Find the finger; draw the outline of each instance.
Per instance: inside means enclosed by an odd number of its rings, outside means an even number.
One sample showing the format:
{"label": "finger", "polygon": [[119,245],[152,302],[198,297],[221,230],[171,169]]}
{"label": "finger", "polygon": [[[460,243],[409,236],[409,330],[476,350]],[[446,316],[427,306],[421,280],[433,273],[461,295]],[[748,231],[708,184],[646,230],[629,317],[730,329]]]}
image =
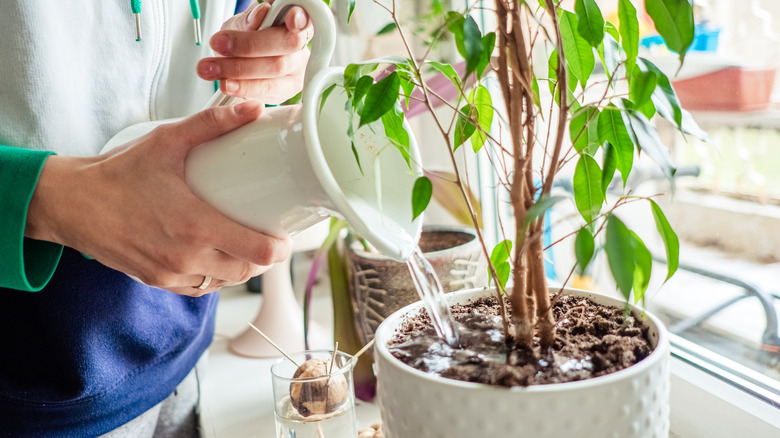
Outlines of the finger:
{"label": "finger", "polygon": [[256,31],[265,19],[271,8],[271,3],[264,2],[251,9],[244,19],[238,25],[238,30],[252,31]]}
{"label": "finger", "polygon": [[219,233],[214,233],[211,246],[229,256],[259,266],[269,266],[282,261],[289,257],[292,247],[292,242],[288,237],[279,238],[257,232],[231,221],[231,223],[221,228]]}
{"label": "finger", "polygon": [[257,57],[285,55],[299,51],[308,42],[307,27],[300,31],[291,32],[285,27],[272,27],[266,29],[255,31],[223,30],[214,34],[210,41],[210,47],[218,54],[222,56],[249,57]]}
{"label": "finger", "polygon": [[[256,231],[232,220],[207,202],[199,198],[193,192],[184,195],[183,202],[188,202],[189,210],[196,213],[195,218],[182,225],[186,230],[185,239],[200,248],[207,248],[219,251],[235,259],[246,261],[254,265],[267,266],[280,262],[290,255],[292,244],[290,238],[286,236],[276,237]],[[194,268],[190,263],[178,271],[183,274],[197,273],[207,275],[201,271],[203,265],[199,263]],[[219,258],[210,252],[204,255],[212,263],[218,265],[229,259]],[[215,271],[213,276],[220,278],[226,278],[221,274]],[[198,259],[205,254],[199,251],[194,256]]]}
{"label": "finger", "polygon": [[[216,277],[212,277],[206,286],[202,287],[206,279],[204,274],[203,275],[189,276],[185,279],[187,286],[178,286],[167,289],[174,292],[192,296],[200,296],[217,291],[223,288],[246,283],[249,279],[242,281],[232,281],[221,279]],[[274,266],[256,266],[250,278],[261,275],[269,271]]]}
{"label": "finger", "polygon": [[198,75],[205,80],[240,79],[258,79],[280,77],[290,75],[301,69],[308,59],[308,52],[301,51],[285,56],[273,56],[253,58],[205,58],[200,61],[197,66]]}
{"label": "finger", "polygon": [[299,32],[305,30],[308,26],[310,21],[308,15],[301,7],[293,6],[287,13],[285,17],[285,24],[287,28],[290,32]]}
{"label": "finger", "polygon": [[258,97],[265,103],[271,105],[275,105],[283,103],[296,94],[301,88],[303,79],[301,75],[287,76],[277,78],[265,79],[227,80],[221,81],[220,88],[224,94],[243,98]]}
{"label": "finger", "polygon": [[[259,275],[268,270],[269,266],[256,265],[236,258],[218,250],[211,250],[208,257],[201,258],[200,268],[194,268],[196,272],[182,276],[181,285],[191,285],[194,287],[205,286],[202,288],[211,287],[217,287],[226,284],[239,284],[244,283],[251,278]],[[212,281],[208,281],[205,277],[210,277]]]}
{"label": "finger", "polygon": [[185,152],[194,147],[225,134],[258,118],[261,112],[261,105],[255,101],[248,101],[237,105],[231,106],[211,108],[200,112],[182,121],[171,124],[164,129],[171,129],[171,136],[181,143]]}
{"label": "finger", "polygon": [[245,30],[257,30],[270,9],[270,4],[266,2],[260,4],[253,2],[241,13],[237,14],[225,21],[221,28],[222,29]]}

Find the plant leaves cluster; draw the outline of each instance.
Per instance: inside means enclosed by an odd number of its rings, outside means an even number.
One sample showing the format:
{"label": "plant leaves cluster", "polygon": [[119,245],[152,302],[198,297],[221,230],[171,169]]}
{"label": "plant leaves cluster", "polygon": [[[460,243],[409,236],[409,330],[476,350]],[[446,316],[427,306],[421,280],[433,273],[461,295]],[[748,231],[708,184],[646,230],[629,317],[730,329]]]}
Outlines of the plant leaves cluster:
{"label": "plant leaves cluster", "polygon": [[[638,11],[631,0],[617,0],[619,23],[607,22],[595,0],[575,0],[572,10],[566,10],[555,0],[538,0],[539,7],[522,0],[516,3],[532,16],[555,13],[560,39],[548,52],[546,77],[535,69],[529,83],[520,84],[531,90],[538,117],[543,116],[538,82],[547,82],[555,105],[561,105],[560,96],[565,93],[567,103],[560,110],[568,112],[568,139],[571,143],[575,160],[571,195],[584,224],[575,234],[575,255],[579,271],[585,273],[595,254],[603,249],[619,290],[629,299],[641,300],[649,284],[653,257],[642,239],[613,213],[614,207],[635,199],[626,189],[638,155],[644,154],[655,162],[664,176],[673,184],[676,170],[668,149],[659,136],[653,118],[658,117],[666,120],[681,132],[706,140],[706,135],[682,107],[668,76],[649,60],[640,56]],[[353,119],[348,134],[354,137],[354,130],[380,121],[389,140],[409,164],[409,136],[404,127],[405,111],[413,100],[428,102],[436,98],[425,79],[432,73],[442,75],[458,92],[453,121],[444,133],[452,152],[469,143],[471,152],[478,153],[489,145],[512,154],[491,135],[493,126],[499,122],[500,90],[493,92],[488,79],[493,70],[490,60],[496,57],[497,32],[483,32],[470,10],[444,12],[439,32],[430,38],[447,33],[463,60],[462,66],[410,57],[388,57],[347,66],[343,84],[348,96],[347,111]],[[681,64],[693,39],[693,8],[690,0],[644,0],[645,10],[670,49],[678,54]],[[666,253],[668,279],[678,267],[679,241],[658,204],[646,197]],[[493,249],[490,259],[502,289],[509,280],[513,253],[523,249],[523,242],[504,240]],[[415,218],[424,211],[433,196],[434,185],[426,175],[418,179],[410,196],[410,207]],[[586,91],[604,81],[594,77],[594,71],[603,71],[607,86],[612,91],[596,102],[585,99]],[[541,218],[558,199],[544,196],[536,198],[529,220]],[[395,20],[383,28],[380,34],[403,31]],[[621,184],[623,191],[615,195],[617,202],[610,203],[616,184]],[[621,82],[628,88],[626,94],[615,91]],[[566,74],[566,87],[557,75]],[[559,69],[560,59],[565,59],[564,69]],[[323,102],[332,89],[323,93]]]}

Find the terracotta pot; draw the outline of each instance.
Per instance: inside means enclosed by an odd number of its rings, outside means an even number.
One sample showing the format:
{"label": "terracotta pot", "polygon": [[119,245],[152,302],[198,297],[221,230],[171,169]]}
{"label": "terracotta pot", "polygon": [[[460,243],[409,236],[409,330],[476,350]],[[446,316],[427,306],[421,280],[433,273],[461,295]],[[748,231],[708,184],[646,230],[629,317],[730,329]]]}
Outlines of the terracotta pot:
{"label": "terracotta pot", "polygon": [[[351,242],[348,246],[352,302],[357,330],[362,342],[366,343],[372,339],[377,328],[384,319],[398,310],[420,299],[406,264],[397,262],[377,253],[364,251],[358,242]],[[475,232],[469,227],[424,227],[419,244],[425,257],[433,266],[445,292],[484,287],[487,283],[487,266]]]}
{"label": "terracotta pot", "polygon": [[776,72],[775,68],[763,69],[746,69],[738,67],[729,67],[717,71],[686,79],[671,82],[682,104],[686,109],[693,110],[716,111],[754,111],[769,108]]}
{"label": "terracotta pot", "polygon": [[[570,437],[669,438],[669,336],[661,322],[648,312],[645,320],[649,327],[649,337],[654,350],[650,355],[633,366],[611,374],[586,380],[566,383],[507,388],[453,380],[428,374],[410,367],[393,357],[388,350],[387,344],[405,318],[420,311],[420,303],[415,303],[389,316],[377,330],[374,351],[378,383],[378,398],[386,438],[425,437],[430,438],[517,437]],[[492,290],[480,289],[447,294],[448,303],[466,303],[476,298],[495,294]],[[564,293],[587,297],[598,303],[623,307],[623,301],[590,292],[567,289]],[[641,309],[631,306],[635,315],[641,318]]]}

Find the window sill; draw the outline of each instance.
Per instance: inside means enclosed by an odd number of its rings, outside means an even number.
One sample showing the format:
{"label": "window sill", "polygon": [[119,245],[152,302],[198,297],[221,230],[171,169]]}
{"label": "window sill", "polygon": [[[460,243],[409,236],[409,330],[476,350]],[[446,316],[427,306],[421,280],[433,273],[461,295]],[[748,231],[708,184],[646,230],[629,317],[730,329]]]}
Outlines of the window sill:
{"label": "window sill", "polygon": [[771,404],[762,400],[677,356],[674,346],[671,362],[671,424],[672,436],[688,438],[708,438],[746,436],[755,438],[780,436],[780,406]]}

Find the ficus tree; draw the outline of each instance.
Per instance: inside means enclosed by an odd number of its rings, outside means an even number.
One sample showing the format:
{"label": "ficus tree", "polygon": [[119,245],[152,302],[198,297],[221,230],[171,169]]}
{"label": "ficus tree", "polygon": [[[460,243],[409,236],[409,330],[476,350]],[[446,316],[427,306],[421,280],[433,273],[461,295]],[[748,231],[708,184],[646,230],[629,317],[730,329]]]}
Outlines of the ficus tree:
{"label": "ficus tree", "polygon": [[[381,32],[396,31],[405,47],[406,56],[383,58],[346,66],[343,85],[348,97],[347,109],[352,119],[348,134],[364,124],[381,120],[390,144],[409,161],[409,136],[402,126],[409,104],[425,105],[452,161],[451,180],[458,188],[482,244],[499,298],[505,296],[510,277],[514,283],[507,297],[512,309],[511,319],[504,315],[504,328],[510,340],[531,350],[535,335],[541,348],[554,343],[555,324],[544,266],[543,217],[552,206],[565,197],[553,194],[554,182],[564,168],[573,167],[573,200],[581,218],[581,227],[569,236],[574,239],[576,267],[583,271],[593,257],[597,240],[602,241],[610,270],[625,300],[642,300],[650,279],[653,258],[645,243],[614,214],[615,209],[630,202],[648,202],[666,253],[667,280],[678,267],[679,241],[654,198],[637,196],[625,187],[640,152],[653,160],[673,185],[676,168],[651,119],[663,118],[685,134],[706,137],[681,105],[667,75],[640,54],[638,6],[630,0],[616,0],[619,23],[606,22],[596,0],[509,0],[475,1],[465,10],[445,10],[445,2],[432,0],[433,7],[441,9],[440,23],[427,37],[425,53],[416,53],[399,14],[400,0],[367,0],[387,11],[389,23]],[[481,233],[473,197],[457,163],[457,154],[486,154],[513,213],[512,232],[490,249]],[[669,49],[679,55],[680,66],[695,36],[692,0],[643,0],[644,8]],[[431,198],[436,176],[427,172],[414,186],[410,204],[415,216],[425,210]],[[464,62],[462,68],[431,58],[431,47],[444,37],[453,41]],[[457,99],[446,99],[427,83],[432,73],[445,76],[457,91]],[[476,12],[493,15],[494,29],[482,29],[473,17]],[[618,196],[607,196],[607,188],[618,174],[624,191]],[[433,109],[441,104],[452,108],[446,115]],[[348,1],[350,16],[355,1]]]}

